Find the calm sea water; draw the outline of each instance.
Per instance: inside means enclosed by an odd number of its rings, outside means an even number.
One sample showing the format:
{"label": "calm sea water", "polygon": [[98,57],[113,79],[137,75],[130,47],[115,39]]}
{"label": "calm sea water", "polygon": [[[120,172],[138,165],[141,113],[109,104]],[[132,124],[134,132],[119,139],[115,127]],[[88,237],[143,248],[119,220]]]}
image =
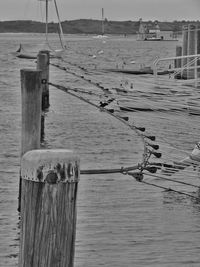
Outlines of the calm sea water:
{"label": "calm sea water", "polygon": [[[200,266],[200,205],[191,198],[138,183],[128,175],[113,174],[115,175],[99,175],[81,176],[78,194],[78,213],[75,264],[76,267],[92,267],[107,266],[111,267],[132,266],[159,267]],[[65,60],[71,63],[70,70],[100,84],[105,88],[111,89],[120,88],[120,84],[126,81],[133,83],[133,91],[128,98],[132,104],[143,107],[148,105],[165,107],[183,105],[189,100],[196,100],[198,92],[191,87],[161,82],[164,86],[155,88],[152,76],[137,76],[105,72],[105,68],[123,67],[128,69],[143,64],[149,65],[158,56],[164,57],[175,56],[175,46],[181,42],[137,42],[134,37],[111,37],[104,41],[87,36],[67,36],[68,51]],[[49,148],[71,148],[81,156],[81,169],[100,168],[108,168],[134,165],[141,162],[143,151],[143,142],[136,134],[118,121],[78,100],[50,87],[50,109],[46,116],[46,123],[45,146]],[[0,239],[0,266],[17,266],[18,257],[19,229],[19,215],[17,211],[18,194],[21,118],[20,69],[29,67],[35,69],[35,62],[15,58],[12,52],[18,48],[19,43],[25,44],[25,49],[30,50],[42,42],[42,37],[38,35],[14,34],[0,34],[0,108],[1,112],[0,123],[1,134],[0,143]],[[149,134],[155,134],[163,152],[163,160],[182,159],[192,150],[195,142],[199,140],[199,127],[198,116],[191,115],[186,111],[178,110],[174,112],[156,111],[152,112],[138,112],[126,113],[135,125],[146,127]],[[94,90],[94,86],[70,74],[51,67],[51,81],[76,88]],[[164,181],[160,181],[155,177],[146,176],[146,180],[167,187],[171,187],[191,194],[195,194],[196,189],[178,185]],[[173,178],[199,185],[198,174],[192,170],[180,172]],[[88,69],[81,71],[80,66]],[[52,42],[56,42],[52,35]]]}

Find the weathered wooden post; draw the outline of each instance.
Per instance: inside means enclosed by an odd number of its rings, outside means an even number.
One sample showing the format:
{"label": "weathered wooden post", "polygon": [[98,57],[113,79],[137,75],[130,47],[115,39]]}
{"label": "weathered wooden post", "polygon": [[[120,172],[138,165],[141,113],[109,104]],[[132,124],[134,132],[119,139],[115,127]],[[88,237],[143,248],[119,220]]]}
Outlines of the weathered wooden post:
{"label": "weathered wooden post", "polygon": [[[188,25],[184,25],[182,29],[183,35],[183,41],[182,52],[182,56],[187,56],[188,50]],[[187,70],[183,70],[182,73],[182,77],[183,79],[187,79]],[[182,61],[182,68],[187,65],[187,58],[183,58]]]}
{"label": "weathered wooden post", "polygon": [[49,51],[45,50],[43,50],[39,52],[37,56],[37,70],[41,70],[42,72],[41,76],[42,90],[42,110],[44,110],[48,108],[49,106],[49,64],[50,58]]}
{"label": "weathered wooden post", "polygon": [[[195,25],[190,24],[189,26],[188,24],[188,45],[187,50],[188,48],[187,55],[195,55],[196,53],[196,29]],[[187,61],[188,68],[187,71],[187,79],[194,79],[195,77],[195,58],[188,58]],[[188,69],[191,67],[192,67],[192,69]]]}
{"label": "weathered wooden post", "polygon": [[49,51],[43,50],[39,52],[37,56],[37,70],[41,70],[41,77],[42,95],[42,106],[41,125],[41,140],[45,139],[44,138],[45,117],[45,110],[49,108],[49,62],[50,58]]}
{"label": "weathered wooden post", "polygon": [[[176,74],[174,78],[178,79],[178,77],[179,79],[181,75],[180,74],[181,63],[181,59],[175,59],[174,62],[174,67],[180,70],[177,70],[178,74]],[[176,57],[178,57],[182,56],[182,46],[177,45],[176,48]]]}
{"label": "weathered wooden post", "polygon": [[[41,120],[41,100],[42,96],[41,85],[41,71],[28,69],[22,69],[20,73],[21,77],[21,94],[22,116],[22,120],[21,143],[21,156],[29,150],[36,149],[40,148],[40,142]],[[21,178],[20,176],[19,189],[19,198],[18,211],[20,211],[21,195]]]}
{"label": "weathered wooden post", "polygon": [[72,267],[74,262],[75,240],[76,218],[76,204],[78,183],[80,170],[78,157],[71,151],[62,149],[63,150],[35,150],[27,152],[23,157],[21,163],[22,187],[21,227],[20,238],[20,246],[19,267]]}
{"label": "weathered wooden post", "polygon": [[41,118],[41,101],[42,97],[41,84],[41,71],[37,70],[27,69],[21,69],[21,94],[22,104],[21,102],[22,108],[22,122],[21,145],[21,155],[30,150],[36,149],[40,148],[40,140]]}
{"label": "weathered wooden post", "polygon": [[[200,26],[197,26],[196,30],[197,32],[197,54],[200,54]],[[197,62],[197,79],[199,79],[200,77],[200,59],[198,59]]]}

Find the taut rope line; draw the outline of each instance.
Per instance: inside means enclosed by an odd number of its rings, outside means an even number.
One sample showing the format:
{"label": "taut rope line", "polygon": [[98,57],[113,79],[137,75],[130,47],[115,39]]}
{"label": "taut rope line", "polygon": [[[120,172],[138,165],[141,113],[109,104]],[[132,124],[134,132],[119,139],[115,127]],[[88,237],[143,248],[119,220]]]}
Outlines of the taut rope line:
{"label": "taut rope line", "polygon": [[[77,98],[91,105],[115,118],[127,126],[132,130],[137,133],[137,134],[142,140],[144,147],[143,159],[142,163],[134,166],[128,167],[124,167],[112,169],[101,169],[85,170],[81,170],[81,174],[97,174],[120,173],[125,175],[127,174],[133,177],[138,181],[143,183],[149,185],[159,188],[171,191],[184,195],[188,196],[197,200],[199,200],[199,198],[189,194],[180,191],[150,183],[143,181],[143,174],[151,176],[160,179],[190,186],[200,189],[200,186],[195,185],[177,180],[172,179],[163,177],[159,175],[149,174],[154,173],[160,168],[155,164],[154,166],[150,166],[149,160],[152,154],[158,158],[160,158],[162,154],[155,151],[160,148],[158,145],[150,144],[147,142],[146,138],[152,140],[150,141],[155,141],[155,136],[148,136],[140,132],[145,132],[145,128],[136,127],[134,123],[131,125],[127,122],[129,119],[128,117],[124,117],[114,114],[115,110],[110,110],[103,107],[109,104],[100,102],[100,106],[83,97],[74,93],[83,93],[100,97],[103,95],[99,94],[89,91],[85,91],[77,88],[75,89],[52,83],[48,84],[67,93],[72,96]],[[104,93],[107,97],[111,95],[108,90],[101,86],[97,83],[92,82],[90,79],[86,79],[83,75],[79,75],[71,71],[64,67],[59,67],[61,66],[54,64],[50,65],[57,67],[62,70],[69,72],[69,73],[90,83],[103,90]],[[191,165],[191,164],[183,166],[184,168],[175,167],[169,168],[169,172],[172,174]],[[134,171],[139,170],[140,171],[135,173],[130,171]],[[150,146],[153,150],[149,149]],[[143,171],[148,171],[148,173]]]}

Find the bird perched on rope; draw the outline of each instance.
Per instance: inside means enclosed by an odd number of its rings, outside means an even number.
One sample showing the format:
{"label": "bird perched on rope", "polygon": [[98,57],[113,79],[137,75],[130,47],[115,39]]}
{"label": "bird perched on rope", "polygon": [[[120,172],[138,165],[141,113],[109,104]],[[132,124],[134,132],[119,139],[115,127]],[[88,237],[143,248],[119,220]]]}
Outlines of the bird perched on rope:
{"label": "bird perched on rope", "polygon": [[100,104],[99,106],[103,108],[107,107],[106,108],[106,110],[111,112],[114,113],[112,112],[117,111],[119,110],[118,101],[114,98],[109,98],[108,100],[102,101],[98,104]]}

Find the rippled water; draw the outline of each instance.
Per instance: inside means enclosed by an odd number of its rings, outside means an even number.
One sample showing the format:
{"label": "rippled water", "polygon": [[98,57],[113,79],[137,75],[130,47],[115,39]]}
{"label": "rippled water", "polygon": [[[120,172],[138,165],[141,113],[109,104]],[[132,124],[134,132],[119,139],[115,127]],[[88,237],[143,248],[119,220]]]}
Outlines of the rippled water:
{"label": "rippled water", "polygon": [[[76,267],[92,267],[107,266],[111,267],[132,266],[156,266],[160,267],[199,266],[200,262],[200,207],[197,202],[188,197],[138,183],[127,175],[113,174],[115,175],[99,175],[81,176],[78,194],[78,215],[75,263]],[[141,162],[143,151],[143,142],[136,134],[118,121],[78,100],[54,88],[50,88],[50,109],[46,116],[46,123],[45,146],[51,148],[69,148],[74,150],[81,156],[81,169],[94,168],[108,168],[134,165]],[[176,42],[138,42],[132,37],[111,37],[105,42],[85,36],[67,36],[68,53],[65,60],[73,64],[65,63],[75,72],[109,89],[119,88],[122,81],[133,82],[134,89],[128,98],[138,106],[172,106],[183,105],[188,98],[196,98],[198,92],[191,87],[180,86],[174,84],[155,88],[152,76],[139,76],[112,73],[103,71],[107,68],[121,67],[124,61],[126,69],[135,67],[130,63],[133,59],[138,67],[142,63],[148,65],[158,56],[166,57],[175,55]],[[19,217],[17,212],[19,171],[21,106],[19,69],[30,67],[35,68],[35,62],[15,58],[11,53],[17,49],[19,42],[25,44],[26,50],[31,49],[41,42],[41,36],[37,35],[13,34],[0,34],[0,108],[1,112],[0,123],[1,134],[0,145],[0,172],[1,178],[0,193],[0,266],[17,266],[18,255]],[[187,155],[187,151],[191,151],[199,136],[198,116],[191,115],[181,109],[175,112],[165,112],[161,111],[124,113],[138,126],[145,126],[149,134],[155,134],[163,152],[163,160],[181,159]],[[76,88],[86,88],[92,91],[95,86],[51,66],[51,81]],[[181,172],[174,178],[199,185],[198,175],[191,168],[191,172]],[[177,185],[173,188],[192,194],[197,190],[183,185]],[[167,187],[174,185],[169,182],[160,180],[160,185]],[[147,181],[158,182],[157,177],[147,177]],[[85,67],[87,71],[81,70],[78,66]],[[97,54],[102,49],[104,53]]]}

